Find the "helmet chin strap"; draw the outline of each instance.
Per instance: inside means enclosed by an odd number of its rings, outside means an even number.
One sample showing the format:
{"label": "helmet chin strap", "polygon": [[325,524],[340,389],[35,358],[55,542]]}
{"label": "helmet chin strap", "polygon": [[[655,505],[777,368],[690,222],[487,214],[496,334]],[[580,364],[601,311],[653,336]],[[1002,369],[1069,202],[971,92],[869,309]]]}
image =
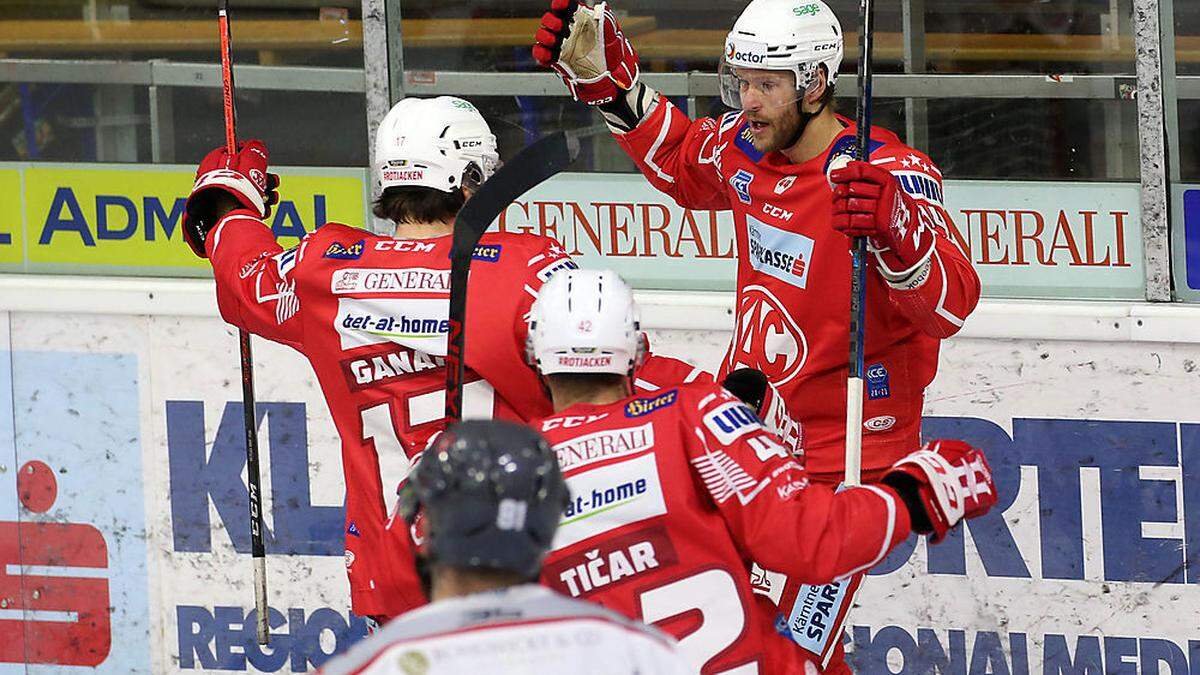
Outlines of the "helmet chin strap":
{"label": "helmet chin strap", "polygon": [[813,118],[821,114],[827,105],[828,101],[823,102],[819,108],[814,112],[808,113],[803,110],[803,97],[796,104],[800,122],[792,136],[783,147],[785,149],[794,147]]}

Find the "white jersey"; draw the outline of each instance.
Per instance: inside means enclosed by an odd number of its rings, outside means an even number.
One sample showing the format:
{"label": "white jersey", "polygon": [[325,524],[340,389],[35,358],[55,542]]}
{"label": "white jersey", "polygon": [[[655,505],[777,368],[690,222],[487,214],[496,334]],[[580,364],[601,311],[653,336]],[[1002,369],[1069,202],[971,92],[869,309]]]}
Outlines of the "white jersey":
{"label": "white jersey", "polygon": [[539,585],[530,584],[440,601],[407,613],[388,623],[381,631],[354,646],[348,653],[331,661],[320,671],[329,675],[460,675],[464,673],[486,673],[490,675],[529,675],[549,673],[569,673],[581,675],[693,675],[697,672],[677,653],[674,642],[660,632],[588,602],[571,599]]}

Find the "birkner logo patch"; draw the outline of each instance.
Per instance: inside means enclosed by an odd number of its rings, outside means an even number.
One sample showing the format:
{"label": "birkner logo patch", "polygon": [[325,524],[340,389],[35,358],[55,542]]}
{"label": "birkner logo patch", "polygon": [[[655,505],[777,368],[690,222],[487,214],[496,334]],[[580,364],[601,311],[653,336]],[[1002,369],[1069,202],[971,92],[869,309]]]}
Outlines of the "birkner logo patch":
{"label": "birkner logo patch", "polygon": [[672,390],[653,397],[635,399],[626,404],[625,409],[625,416],[631,418],[639,417],[653,412],[659,409],[671,406],[676,402],[678,395],[678,390]]}
{"label": "birkner logo patch", "polygon": [[481,244],[476,246],[472,258],[474,260],[492,263],[496,262],[500,259],[502,252],[502,245],[496,244]]}
{"label": "birkner logo patch", "polygon": [[347,245],[339,242],[334,242],[330,244],[323,255],[324,258],[344,260],[357,260],[362,256],[365,246],[365,240],[360,240],[352,244]]}

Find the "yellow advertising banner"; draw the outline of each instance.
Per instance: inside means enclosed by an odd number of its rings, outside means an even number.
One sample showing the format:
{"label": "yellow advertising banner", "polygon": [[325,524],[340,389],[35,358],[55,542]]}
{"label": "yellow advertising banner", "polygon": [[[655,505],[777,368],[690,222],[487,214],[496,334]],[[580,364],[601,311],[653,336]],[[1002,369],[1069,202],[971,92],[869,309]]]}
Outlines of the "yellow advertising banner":
{"label": "yellow advertising banner", "polygon": [[[0,169],[0,192],[8,203],[10,193],[19,195],[24,208],[24,251],[14,245],[12,257],[0,238],[0,263],[26,263],[30,271],[99,271],[129,274],[208,272],[207,262],[197,259],[183,241],[181,228],[185,201],[193,180],[192,170],[185,167],[128,167],[112,165],[30,165]],[[364,171],[349,169],[283,169],[281,173],[281,200],[266,220],[284,248],[295,245],[303,235],[330,220],[362,227],[365,213]],[[19,223],[0,222],[0,235],[10,226],[14,243],[21,239]]]}
{"label": "yellow advertising banner", "polygon": [[22,264],[24,257],[23,216],[20,171],[16,169],[0,168],[0,265],[9,264]]}

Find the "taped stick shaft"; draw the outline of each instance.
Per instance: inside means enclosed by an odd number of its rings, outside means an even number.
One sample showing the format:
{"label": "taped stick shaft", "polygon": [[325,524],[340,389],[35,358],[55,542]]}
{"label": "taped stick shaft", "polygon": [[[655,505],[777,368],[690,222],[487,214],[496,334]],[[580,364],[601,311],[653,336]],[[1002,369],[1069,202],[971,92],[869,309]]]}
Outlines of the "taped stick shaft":
{"label": "taped stick shaft", "polygon": [[[862,446],[863,386],[865,347],[867,242],[864,236],[853,239],[852,258],[849,359],[848,363],[846,445],[846,483],[856,485],[860,484],[861,450]],[[860,15],[858,80],[859,92],[857,115],[856,159],[869,162],[872,100],[873,0],[861,0]]]}
{"label": "taped stick shaft", "polygon": [[846,450],[845,459],[845,468],[844,485],[849,486],[861,486],[861,463],[864,383],[861,378],[849,377],[847,381]]}

